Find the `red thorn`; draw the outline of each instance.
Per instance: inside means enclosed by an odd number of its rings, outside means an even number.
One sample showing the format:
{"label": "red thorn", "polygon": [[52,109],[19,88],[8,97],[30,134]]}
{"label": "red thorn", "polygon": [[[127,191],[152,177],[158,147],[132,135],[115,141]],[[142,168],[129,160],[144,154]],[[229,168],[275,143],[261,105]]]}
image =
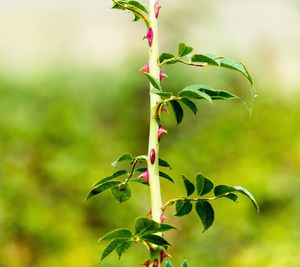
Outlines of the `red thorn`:
{"label": "red thorn", "polygon": [[163,135],[168,133],[168,131],[160,126],[158,130],[158,140],[159,142],[162,136]]}
{"label": "red thorn", "polygon": [[149,46],[151,47],[153,42],[153,29],[150,27],[148,30],[146,38],[148,39]]}
{"label": "red thorn", "polygon": [[161,71],[160,72],[160,79],[161,81],[164,77],[168,77],[168,75]]}
{"label": "red thorn", "polygon": [[161,9],[161,5],[160,5],[159,1],[156,1],[154,8],[155,16],[157,18],[158,18],[160,9]]}
{"label": "red thorn", "polygon": [[150,265],[150,260],[148,260],[141,265],[145,265],[147,267],[151,266]]}
{"label": "red thorn", "polygon": [[147,168],[146,171],[138,176],[138,178],[140,178],[144,179],[147,183],[148,185],[149,183],[149,172]]}
{"label": "red thorn", "polygon": [[166,215],[165,217],[162,213],[160,217],[160,222],[163,223],[166,219]]}
{"label": "red thorn", "polygon": [[159,263],[157,259],[155,259],[153,263],[153,267],[158,267],[159,265]]}
{"label": "red thorn", "polygon": [[165,112],[169,113],[169,111],[167,107],[165,106],[163,106],[161,110],[161,111],[165,111]]}
{"label": "red thorn", "polygon": [[166,251],[162,249],[160,252],[160,262],[162,263],[164,259],[170,257],[170,256]]}
{"label": "red thorn", "polygon": [[149,73],[150,70],[149,65],[148,63],[146,64],[141,68],[138,70],[141,72]]}

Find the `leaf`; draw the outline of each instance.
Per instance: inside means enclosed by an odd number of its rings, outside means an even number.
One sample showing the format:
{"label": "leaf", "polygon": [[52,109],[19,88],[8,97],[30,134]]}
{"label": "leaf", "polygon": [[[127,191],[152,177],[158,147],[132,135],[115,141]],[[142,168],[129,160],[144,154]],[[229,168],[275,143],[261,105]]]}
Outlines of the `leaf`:
{"label": "leaf", "polygon": [[190,85],[184,88],[180,93],[183,91],[191,91],[193,92],[198,90],[199,91],[206,94],[207,95],[213,100],[233,99],[239,98],[237,96],[229,92],[221,90],[216,90],[206,85],[200,84],[196,84],[194,85]]}
{"label": "leaf", "polygon": [[159,176],[168,180],[173,183],[174,183],[174,180],[167,174],[161,171],[159,171]]}
{"label": "leaf", "polygon": [[119,239],[129,239],[133,237],[133,235],[131,231],[127,229],[116,229],[118,230],[114,230],[106,234],[102,237],[99,239],[99,243],[100,242],[104,240]]}
{"label": "leaf", "polygon": [[165,64],[175,64],[178,60],[177,61],[176,56],[170,53],[162,53],[159,58],[159,62],[162,63],[167,60],[168,62]]}
{"label": "leaf", "polygon": [[148,242],[152,244],[153,244],[167,248],[169,245],[170,247],[170,243],[162,237],[157,235],[151,234],[147,235],[145,235],[141,237],[141,240],[147,241]]}
{"label": "leaf", "polygon": [[147,73],[144,73],[152,86],[156,89],[160,90],[161,92],[161,87],[159,82],[158,82],[156,78],[155,78],[151,75]]}
{"label": "leaf", "polygon": [[213,189],[214,185],[212,181],[211,181],[207,178],[201,174],[198,174],[196,178],[197,190],[198,195],[200,196],[204,195],[208,193]]}
{"label": "leaf", "polygon": [[184,260],[181,266],[182,267],[189,267],[187,260]]}
{"label": "leaf", "polygon": [[163,92],[156,89],[155,90],[151,90],[151,92],[157,95],[158,95],[164,99],[169,98],[173,96],[173,93],[169,92]]}
{"label": "leaf", "polygon": [[119,257],[119,259],[121,258],[122,254],[124,254],[131,246],[133,242],[134,241],[127,241],[125,242],[116,248],[116,251]]}
{"label": "leaf", "polygon": [[121,203],[128,201],[131,197],[131,192],[130,188],[128,184],[119,184],[119,185],[112,187],[111,190],[113,197]]}
{"label": "leaf", "polygon": [[205,63],[209,65],[217,65],[218,67],[219,63],[212,57],[211,58],[208,54],[204,55],[206,54],[195,54],[194,56],[193,54],[191,61],[195,63],[195,62],[198,63]]}
{"label": "leaf", "polygon": [[179,43],[178,48],[178,56],[181,57],[185,56],[189,54],[193,51],[193,48],[188,46],[187,45],[183,43]]}
{"label": "leaf", "polygon": [[141,178],[133,178],[129,180],[132,182],[134,182],[143,184],[149,186],[149,185],[145,179]]}
{"label": "leaf", "polygon": [[173,226],[168,224],[158,223],[146,217],[141,217],[137,219],[135,223],[135,234],[140,236],[149,234],[167,231],[173,229],[177,229]]}
{"label": "leaf", "polygon": [[149,13],[146,7],[140,3],[136,1],[130,1],[127,3],[133,6],[146,13],[146,14],[150,14]]}
{"label": "leaf", "polygon": [[187,98],[198,99],[205,99],[210,102],[212,102],[212,100],[210,96],[204,92],[203,92],[198,89],[190,87],[187,87],[178,93],[178,96]]}
{"label": "leaf", "polygon": [[122,170],[115,172],[115,173],[108,177],[102,179],[94,184],[93,187],[97,186],[99,184],[109,181],[118,177],[124,175],[128,173],[126,170]]}
{"label": "leaf", "polygon": [[120,5],[116,3],[114,3],[112,7],[112,9],[126,10],[125,9],[125,8]]}
{"label": "leaf", "polygon": [[186,106],[190,108],[195,115],[197,115],[198,110],[196,104],[195,106],[194,102],[186,98],[182,98],[181,100]]}
{"label": "leaf", "polygon": [[253,79],[251,75],[245,66],[241,63],[237,61],[225,58],[220,58],[216,60],[219,64],[220,66],[228,69],[235,70],[241,73],[247,78],[249,82],[253,85]]}
{"label": "leaf", "polygon": [[167,161],[160,158],[159,159],[159,166],[164,167],[168,167],[171,171],[171,166],[170,165]]}
{"label": "leaf", "polygon": [[134,159],[134,158],[130,153],[126,153],[126,154],[121,155],[117,160],[111,163],[112,166],[116,166],[119,162],[126,161],[133,161]]}
{"label": "leaf", "polygon": [[215,187],[214,192],[215,196],[218,197],[225,197],[229,198],[233,200],[231,197],[227,197],[232,194],[231,193],[235,192],[239,192],[247,196],[251,201],[255,208],[256,208],[257,212],[259,212],[259,207],[257,202],[254,197],[248,190],[241,186],[235,186],[233,187],[225,185],[219,185]]}
{"label": "leaf", "polygon": [[120,246],[124,244],[126,242],[128,242],[126,240],[122,239],[115,239],[111,241],[104,250],[102,254],[101,259],[102,260],[110,254],[116,249]]}
{"label": "leaf", "polygon": [[187,196],[189,196],[194,193],[195,189],[195,186],[194,185],[186,176],[182,175],[182,177],[185,187],[187,194]]}
{"label": "leaf", "polygon": [[204,232],[213,224],[214,220],[214,211],[212,207],[208,201],[204,200],[198,200],[196,203],[196,211],[201,220],[204,227],[203,233]]}
{"label": "leaf", "polygon": [[181,106],[178,101],[174,100],[170,101],[170,102],[174,111],[177,123],[178,124],[180,124],[182,122],[183,116],[184,115],[183,110]]}
{"label": "leaf", "polygon": [[173,266],[170,260],[168,259],[167,258],[165,265],[165,267],[173,267]]}
{"label": "leaf", "polygon": [[92,197],[93,196],[101,193],[106,190],[111,188],[121,183],[120,181],[107,181],[109,182],[102,183],[91,189],[90,191],[87,195],[85,199],[85,201]]}
{"label": "leaf", "polygon": [[187,215],[191,212],[193,207],[190,200],[177,200],[176,203],[175,208],[176,212],[172,215],[176,216],[180,216],[179,217]]}

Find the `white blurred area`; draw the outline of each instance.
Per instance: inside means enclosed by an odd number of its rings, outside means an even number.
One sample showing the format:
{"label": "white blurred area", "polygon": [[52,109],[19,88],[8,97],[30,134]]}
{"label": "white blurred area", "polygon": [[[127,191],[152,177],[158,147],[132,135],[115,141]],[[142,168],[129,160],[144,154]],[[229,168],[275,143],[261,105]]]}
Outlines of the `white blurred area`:
{"label": "white blurred area", "polygon": [[[111,0],[0,0],[0,71],[7,71],[19,73],[28,73],[52,66],[60,62],[76,64],[85,67],[114,66],[125,60],[129,52],[141,54],[146,53],[146,45],[141,40],[145,30],[142,24],[130,24],[131,15],[121,11],[111,9]],[[266,82],[272,82],[281,85],[283,90],[300,90],[300,70],[298,62],[300,61],[300,0],[194,0],[161,0],[162,5],[160,27],[161,50],[175,51],[177,42],[183,41],[191,45],[199,52],[217,52],[246,62],[252,72],[257,76],[263,77]],[[267,68],[266,74],[262,73]]]}

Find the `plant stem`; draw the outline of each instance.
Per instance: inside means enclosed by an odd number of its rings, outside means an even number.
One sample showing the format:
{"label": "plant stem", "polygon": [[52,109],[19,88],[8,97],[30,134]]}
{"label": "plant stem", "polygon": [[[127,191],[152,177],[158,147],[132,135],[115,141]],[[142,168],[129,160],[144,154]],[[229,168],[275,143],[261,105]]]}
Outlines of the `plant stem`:
{"label": "plant stem", "polygon": [[[149,137],[148,156],[153,148],[155,151],[155,160],[152,165],[149,158],[148,163],[148,168],[150,179],[150,185],[151,203],[152,219],[155,221],[160,222],[161,210],[162,205],[160,185],[159,170],[158,160],[159,158],[159,148],[158,135],[159,123],[155,116],[155,109],[157,102],[161,101],[161,99],[158,95],[151,93],[151,90],[155,88],[150,84],[150,122]],[[149,0],[149,14],[150,26],[153,31],[153,40],[152,45],[149,50],[149,74],[153,76],[158,81],[160,80],[159,76],[160,72],[160,68],[158,64],[159,53],[158,30],[158,21],[155,16],[154,7],[157,0]]]}

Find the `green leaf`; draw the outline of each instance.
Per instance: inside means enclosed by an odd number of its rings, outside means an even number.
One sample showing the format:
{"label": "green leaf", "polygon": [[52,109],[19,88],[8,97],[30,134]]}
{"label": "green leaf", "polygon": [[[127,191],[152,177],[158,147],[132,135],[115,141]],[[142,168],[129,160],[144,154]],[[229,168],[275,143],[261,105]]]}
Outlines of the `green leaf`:
{"label": "green leaf", "polygon": [[141,178],[133,178],[129,180],[131,181],[129,182],[134,182],[142,184],[149,186],[149,185],[145,179]]}
{"label": "green leaf", "polygon": [[126,153],[126,154],[121,155],[117,160],[111,163],[112,166],[116,166],[119,162],[126,161],[133,161],[134,159],[134,158],[130,153]]}
{"label": "green leaf", "polygon": [[186,45],[187,44],[181,43],[180,43],[178,47],[178,56],[181,57],[185,56],[189,54],[193,51],[193,48]]}
{"label": "green leaf", "polygon": [[175,208],[176,212],[172,215],[176,216],[180,216],[179,217],[187,215],[191,212],[193,207],[190,200],[177,200],[176,203]]}
{"label": "green leaf", "polygon": [[158,223],[146,217],[141,217],[137,219],[135,223],[135,234],[141,236],[150,234],[155,233],[167,231],[172,229],[176,229],[174,226],[167,224]]}
{"label": "green leaf", "polygon": [[198,200],[196,203],[196,211],[201,220],[204,227],[203,233],[204,232],[213,224],[214,220],[214,211],[212,207],[208,201],[204,200]]}
{"label": "green leaf", "polygon": [[129,239],[133,237],[133,235],[131,231],[127,229],[116,229],[118,230],[114,230],[106,234],[102,237],[99,239],[99,243],[100,242],[104,240],[119,239]]}
{"label": "green leaf", "polygon": [[189,267],[187,260],[184,260],[181,266],[182,267]]}
{"label": "green leaf", "polygon": [[205,92],[201,91],[198,89],[190,87],[186,87],[186,88],[179,92],[178,95],[178,96],[186,98],[199,99],[205,99],[210,102],[212,102],[212,98],[207,94]]}
{"label": "green leaf", "polygon": [[181,100],[187,107],[191,109],[194,114],[197,115],[198,110],[196,104],[195,106],[194,102],[186,98],[182,98]]}
{"label": "green leaf", "polygon": [[259,212],[259,207],[257,202],[254,197],[248,190],[241,186],[235,186],[233,187],[225,185],[219,185],[215,187],[214,192],[215,196],[218,197],[226,197],[234,200],[230,197],[227,196],[232,194],[231,193],[235,192],[239,192],[247,196],[251,201],[255,208],[256,208],[257,212]]}
{"label": "green leaf", "polygon": [[144,73],[152,86],[156,89],[160,90],[161,92],[161,87],[159,81],[157,80],[151,75],[147,73]]}
{"label": "green leaf", "polygon": [[230,193],[228,195],[224,195],[224,197],[229,199],[235,202],[237,202],[238,198],[238,196],[236,194]]}
{"label": "green leaf", "polygon": [[157,235],[151,234],[147,235],[145,235],[141,237],[141,240],[143,240],[152,244],[160,246],[167,248],[169,245],[170,247],[170,243],[162,237]]}
{"label": "green leaf", "polygon": [[182,175],[182,177],[185,187],[187,194],[187,196],[189,196],[194,193],[195,189],[195,186],[194,185],[186,176]]}
{"label": "green leaf", "polygon": [[190,91],[194,92],[195,91],[199,91],[206,94],[207,95],[213,100],[233,99],[239,98],[237,96],[233,94],[226,91],[220,90],[216,90],[206,85],[200,84],[196,84],[194,85],[190,85],[183,89],[182,91]]}
{"label": "green leaf", "polygon": [[161,171],[159,171],[159,176],[168,180],[173,183],[174,183],[174,180],[167,174]]}
{"label": "green leaf", "polygon": [[142,173],[146,171],[148,169],[146,168],[137,168],[137,170],[136,168],[134,172]]}
{"label": "green leaf", "polygon": [[219,64],[214,58],[209,56],[209,54],[195,54],[194,56],[193,54],[191,61],[194,63],[204,63],[210,65],[216,65],[218,66]]}
{"label": "green leaf", "polygon": [[178,101],[174,100],[170,101],[172,107],[174,111],[177,123],[178,124],[180,124],[182,122],[183,116],[184,115],[183,110],[181,106]]}
{"label": "green leaf", "polygon": [[119,185],[112,187],[111,190],[113,197],[121,203],[128,201],[131,197],[131,192],[130,188],[128,184],[119,184]]}
{"label": "green leaf", "polygon": [[101,259],[102,260],[110,254],[116,249],[121,246],[128,241],[124,240],[125,239],[115,239],[111,241],[104,250],[102,254]]}
{"label": "green leaf", "polygon": [[126,9],[122,6],[116,3],[114,3],[112,7],[112,9],[115,9],[124,10]]}
{"label": "green leaf", "polygon": [[170,53],[162,53],[159,58],[159,62],[162,63],[165,61],[167,61],[167,64],[175,64],[178,60],[177,61],[176,56]]}
{"label": "green leaf", "polygon": [[241,73],[247,78],[249,82],[253,85],[253,80],[251,75],[245,66],[241,63],[237,61],[225,58],[220,58],[216,60],[218,62],[220,66],[228,69],[235,70]]}
{"label": "green leaf", "polygon": [[123,254],[130,248],[133,243],[133,241],[127,241],[125,242],[116,248],[116,251],[119,257],[119,259],[121,258],[122,254]]}
{"label": "green leaf", "polygon": [[101,193],[106,190],[111,188],[121,183],[120,181],[107,181],[109,182],[102,183],[93,188],[92,189],[87,195],[85,199],[85,201],[92,197],[93,196]]}
{"label": "green leaf", "polygon": [[212,181],[211,181],[207,178],[201,174],[198,174],[196,178],[197,190],[198,195],[200,196],[204,195],[208,193],[213,189],[214,185]]}
{"label": "green leaf", "polygon": [[165,265],[165,267],[173,267],[173,266],[170,260],[168,259],[167,258]]}
{"label": "green leaf", "polygon": [[136,1],[130,1],[127,3],[133,6],[146,13],[147,14],[149,13],[146,7],[140,3]]}
{"label": "green leaf", "polygon": [[93,185],[93,187],[97,186],[99,184],[109,181],[118,177],[124,175],[128,173],[126,170],[122,170],[115,172],[115,173],[108,177],[102,179]]}
{"label": "green leaf", "polygon": [[159,166],[164,167],[169,167],[167,168],[171,169],[171,167],[169,163],[167,161],[160,158],[159,159]]}
{"label": "green leaf", "polygon": [[151,90],[151,92],[157,95],[158,95],[164,99],[165,99],[169,98],[173,96],[173,93],[169,92],[166,92],[160,91],[156,89],[155,90]]}

